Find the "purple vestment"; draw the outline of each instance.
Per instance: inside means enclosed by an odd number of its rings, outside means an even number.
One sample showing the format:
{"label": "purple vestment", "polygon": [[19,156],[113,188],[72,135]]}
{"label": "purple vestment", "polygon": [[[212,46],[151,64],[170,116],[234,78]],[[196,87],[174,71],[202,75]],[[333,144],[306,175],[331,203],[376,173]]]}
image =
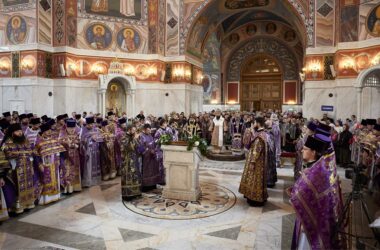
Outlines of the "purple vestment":
{"label": "purple vestment", "polygon": [[156,145],[153,138],[150,134],[141,133],[139,139],[138,151],[142,158],[142,186],[145,187],[153,186],[160,183],[161,180],[159,168],[159,163],[156,157]]}
{"label": "purple vestment", "polygon": [[339,242],[334,241],[332,238],[338,219],[338,215],[341,213],[342,203],[339,179],[336,172],[336,168],[332,166],[333,160],[331,159],[332,155],[327,155],[322,157],[311,167],[304,170],[292,189],[290,200],[296,212],[297,217],[295,234],[293,246],[297,246],[300,234],[300,229],[304,231],[307,237],[309,243],[312,249],[339,249]]}
{"label": "purple vestment", "polygon": [[[165,171],[163,163],[163,153],[160,147],[161,146],[157,144],[156,147],[156,157],[159,163],[159,167],[160,175],[161,178],[160,183],[163,184],[165,183]],[[160,127],[156,132],[154,138],[155,141],[158,141],[162,135],[167,134],[171,136],[173,136],[172,132],[170,128],[165,128]]]}
{"label": "purple vestment", "polygon": [[83,127],[81,137],[81,152],[83,168],[82,171],[82,186],[87,187],[100,184],[101,180],[100,154],[99,148],[99,144],[101,141],[101,136],[99,132],[98,128],[92,128],[90,131],[87,127]]}

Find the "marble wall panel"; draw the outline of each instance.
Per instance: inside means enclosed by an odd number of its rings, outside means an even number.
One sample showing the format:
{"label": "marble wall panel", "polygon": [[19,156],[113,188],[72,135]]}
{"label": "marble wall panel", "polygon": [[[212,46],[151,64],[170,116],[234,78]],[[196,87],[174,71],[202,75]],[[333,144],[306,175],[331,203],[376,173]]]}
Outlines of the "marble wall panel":
{"label": "marble wall panel", "polygon": [[52,6],[49,4],[46,5],[41,2],[39,2],[37,6],[38,6],[38,42],[44,44],[51,45],[52,43]]}
{"label": "marble wall panel", "polygon": [[166,56],[175,56],[179,54],[179,21],[180,5],[180,1],[178,0],[167,0],[166,3]]}
{"label": "marble wall panel", "polygon": [[316,5],[317,3],[316,26],[316,46],[333,46],[334,42],[334,34],[335,12],[335,0],[317,0]]}

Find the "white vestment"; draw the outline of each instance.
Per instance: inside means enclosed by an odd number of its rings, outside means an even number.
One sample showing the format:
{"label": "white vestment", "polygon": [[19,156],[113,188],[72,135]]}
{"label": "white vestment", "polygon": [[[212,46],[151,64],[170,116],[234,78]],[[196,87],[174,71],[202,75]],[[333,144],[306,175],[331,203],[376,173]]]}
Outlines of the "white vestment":
{"label": "white vestment", "polygon": [[223,134],[224,130],[223,132],[224,124],[224,118],[222,117],[219,118],[219,120],[215,118],[213,120],[215,126],[213,130],[218,129],[218,146],[221,147],[223,146]]}
{"label": "white vestment", "polygon": [[135,11],[134,2],[136,1],[132,0],[120,0],[120,13],[126,16],[135,16]]}

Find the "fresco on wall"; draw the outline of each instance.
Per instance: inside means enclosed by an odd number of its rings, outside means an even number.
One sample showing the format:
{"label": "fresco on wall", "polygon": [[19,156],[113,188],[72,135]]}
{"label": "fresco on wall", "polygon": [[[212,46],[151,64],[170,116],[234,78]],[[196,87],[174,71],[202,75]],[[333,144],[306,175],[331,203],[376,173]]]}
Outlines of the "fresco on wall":
{"label": "fresco on wall", "polygon": [[204,75],[202,82],[204,90],[204,103],[207,104],[213,102],[221,103],[221,90],[220,67],[220,42],[217,38],[216,34],[214,32],[208,39],[202,54],[203,69]]}
{"label": "fresco on wall", "polygon": [[85,11],[89,14],[99,15],[112,17],[125,18],[141,19],[141,12],[142,8],[141,3],[142,0],[85,0],[84,7]]}
{"label": "fresco on wall", "polygon": [[375,37],[380,37],[380,5],[379,5],[372,9],[368,15],[366,22],[366,27],[369,34]]}
{"label": "fresco on wall", "polygon": [[10,18],[7,23],[6,30],[7,37],[9,41],[13,44],[19,44],[24,42],[26,38],[27,34],[27,25],[25,19],[21,16],[19,15],[15,15]]}
{"label": "fresco on wall", "polygon": [[141,42],[141,38],[138,32],[135,30],[131,28],[123,28],[118,32],[117,37],[117,43],[120,49],[127,52],[133,52],[137,50],[140,46]]}
{"label": "fresco on wall", "polygon": [[86,30],[86,41],[88,45],[89,46],[93,49],[102,50],[106,49],[111,45],[112,41],[112,33],[110,29],[108,27],[101,23],[91,23]]}
{"label": "fresco on wall", "polygon": [[317,1],[317,5],[316,7],[317,11],[316,18],[316,42],[317,46],[333,46],[334,42],[334,35],[335,9],[335,5],[334,1],[328,0],[319,0],[321,1]]}
{"label": "fresco on wall", "polygon": [[240,9],[256,7],[260,7],[265,6],[269,4],[269,0],[226,0],[225,5],[226,8],[229,9]]}
{"label": "fresco on wall", "polygon": [[166,3],[166,55],[169,56],[173,56],[178,55],[179,51],[179,46],[178,42],[179,36],[179,15],[180,17],[179,11],[180,7],[179,5],[179,1],[175,0],[167,0]]}
{"label": "fresco on wall", "polygon": [[341,22],[340,37],[340,41],[342,42],[346,42],[357,41],[358,39],[358,26],[359,10],[358,6],[346,6],[341,9]]}

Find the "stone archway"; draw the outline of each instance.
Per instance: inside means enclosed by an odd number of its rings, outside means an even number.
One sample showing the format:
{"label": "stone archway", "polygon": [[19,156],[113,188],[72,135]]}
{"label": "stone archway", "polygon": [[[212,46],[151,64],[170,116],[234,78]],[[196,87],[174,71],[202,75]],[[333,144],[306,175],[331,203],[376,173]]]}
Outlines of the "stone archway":
{"label": "stone archway", "polygon": [[248,42],[240,47],[236,50],[230,53],[232,55],[228,61],[227,70],[227,81],[239,81],[240,79],[241,70],[240,70],[243,63],[246,59],[256,54],[264,53],[271,56],[276,59],[282,69],[284,73],[283,80],[298,80],[298,73],[300,69],[298,65],[297,60],[292,50],[281,42],[274,39],[269,39],[262,37],[249,40]]}
{"label": "stone archway", "polygon": [[126,98],[124,106],[126,107],[126,112],[128,117],[133,117],[135,114],[135,101],[136,85],[136,81],[134,76],[127,76],[120,74],[109,74],[107,75],[99,75],[98,104],[99,102],[98,108],[98,112],[105,116],[106,114],[106,94],[110,83],[115,80],[122,85]]}
{"label": "stone archway", "polygon": [[354,85],[357,91],[357,120],[368,118],[376,118],[380,117],[380,106],[378,105],[378,101],[380,97],[380,65],[377,65],[361,72],[360,73]]}
{"label": "stone archway", "polygon": [[[313,46],[315,41],[315,31],[314,33],[315,25],[315,0],[307,0],[305,5],[301,0],[287,0],[294,12],[303,24],[303,30],[306,34],[306,41],[307,46]],[[181,29],[179,43],[179,51],[181,55],[185,54],[188,41],[191,37],[190,38],[191,31],[194,27],[196,21],[202,14],[215,0],[204,0],[192,13],[186,20],[182,17],[180,21],[180,27]],[[183,2],[181,5],[181,9],[183,9]],[[302,7],[306,5],[306,8]]]}

